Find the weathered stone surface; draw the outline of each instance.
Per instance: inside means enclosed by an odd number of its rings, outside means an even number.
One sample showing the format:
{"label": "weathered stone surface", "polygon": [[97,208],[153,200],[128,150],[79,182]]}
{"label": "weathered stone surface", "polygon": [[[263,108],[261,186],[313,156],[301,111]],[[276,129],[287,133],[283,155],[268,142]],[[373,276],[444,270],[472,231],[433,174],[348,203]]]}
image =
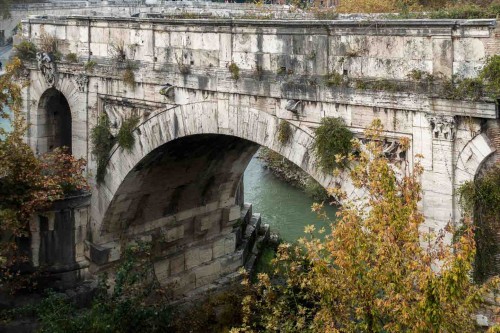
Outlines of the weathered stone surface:
{"label": "weathered stone surface", "polygon": [[[326,86],[324,75],[335,72],[351,79],[383,80],[417,87],[407,76],[413,69],[450,78],[454,74],[474,78],[487,56],[500,53],[496,20],[378,21],[250,21],[215,19],[187,23],[181,20],[156,20],[148,18],[97,18],[70,17],[50,18],[37,17],[24,22],[22,36],[39,44],[41,33],[51,34],[61,41],[62,52],[75,52],[78,58],[97,62],[94,70],[86,72],[85,86],[81,85],[82,65],[59,61],[53,90],[35,64],[27,64],[32,85],[23,89],[24,110],[31,125],[27,142],[38,152],[48,151],[60,139],[52,125],[50,96],[63,96],[70,110],[71,144],[74,155],[87,158],[89,173],[95,174],[97,164],[90,151],[89,132],[103,113],[107,114],[116,132],[125,118],[134,113],[141,120],[133,134],[136,140],[131,152],[114,147],[107,165],[104,183],[97,185],[91,178],[92,194],[89,212],[83,211],[75,221],[76,257],[83,258],[83,240],[90,239],[84,254],[94,265],[102,266],[119,260],[125,244],[141,239],[153,241],[160,260],[155,264],[163,283],[175,282],[178,294],[203,285],[243,264],[243,260],[251,256],[260,220],[253,219],[250,207],[241,208],[238,192],[243,171],[260,145],[277,152],[298,166],[327,188],[341,180],[319,170],[313,150],[314,130],[324,117],[341,117],[356,136],[362,138],[364,129],[375,119],[380,119],[390,143],[405,137],[412,142],[406,159],[412,166],[414,154],[423,154],[423,199],[421,205],[427,228],[441,229],[450,221],[459,221],[460,215],[455,195],[458,186],[474,177],[485,160],[494,153],[494,147],[481,131],[481,122],[498,117],[494,101],[469,101],[449,100],[425,90],[391,91]],[[119,41],[127,45],[126,58],[138,65],[134,73],[137,82],[131,87],[123,83],[123,68],[114,61],[110,44]],[[281,120],[289,121],[293,130],[290,140],[284,145],[277,140],[278,127]],[[40,226],[32,222],[34,254],[40,241],[36,234]],[[229,69],[231,62],[239,68],[239,78],[235,79]],[[342,186],[349,193],[354,193],[352,184],[342,180]],[[173,94],[161,95],[160,89],[170,86]],[[376,34],[370,28],[377,24]]]}

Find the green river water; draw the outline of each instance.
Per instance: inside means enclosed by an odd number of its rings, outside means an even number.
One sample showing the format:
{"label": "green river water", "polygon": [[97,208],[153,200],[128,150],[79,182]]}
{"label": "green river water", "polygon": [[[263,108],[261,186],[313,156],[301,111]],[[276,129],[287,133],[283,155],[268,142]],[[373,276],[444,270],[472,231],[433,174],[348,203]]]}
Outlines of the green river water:
{"label": "green river water", "polygon": [[[311,211],[311,205],[315,202],[302,191],[277,178],[268,169],[264,168],[263,162],[259,158],[254,157],[249,164],[244,175],[244,190],[245,202],[249,202],[253,204],[253,213],[261,213],[262,222],[270,225],[272,231],[278,233],[285,241],[292,242],[296,240],[304,235],[304,227],[311,224],[316,226],[317,230],[324,226],[329,231],[327,222],[317,218],[316,213]],[[336,207],[329,206],[324,209],[332,221],[335,217]]]}

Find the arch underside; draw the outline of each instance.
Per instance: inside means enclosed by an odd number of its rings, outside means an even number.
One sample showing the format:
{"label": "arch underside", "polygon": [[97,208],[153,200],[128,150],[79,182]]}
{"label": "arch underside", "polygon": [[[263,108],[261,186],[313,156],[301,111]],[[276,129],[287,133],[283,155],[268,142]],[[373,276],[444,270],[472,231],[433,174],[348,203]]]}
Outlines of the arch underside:
{"label": "arch underside", "polygon": [[[126,176],[109,207],[105,217],[109,222],[107,231],[126,230],[170,217],[173,221],[192,220],[197,213],[221,215],[221,209],[227,206],[236,204],[235,199],[239,184],[248,163],[260,146],[256,143],[236,137],[224,135],[204,134],[176,139],[155,149],[140,161]],[[217,233],[222,226],[214,227],[213,233]]]}
{"label": "arch underside", "polygon": [[[99,234],[95,234],[95,239],[112,239],[116,233],[122,231],[130,235],[137,234],[134,227],[145,223],[154,225],[158,219],[163,219],[209,205],[217,205],[220,209],[235,206],[238,184],[247,165],[260,145],[275,151],[297,165],[327,188],[333,184],[333,178],[316,169],[315,159],[311,151],[313,137],[302,128],[293,126],[292,134],[287,144],[280,144],[276,138],[280,119],[263,111],[249,110],[227,111],[216,102],[207,102],[182,106],[154,114],[134,131],[137,139],[131,153],[118,148],[110,159],[104,184],[100,185],[97,194],[101,217],[95,216],[98,226]],[[233,111],[236,117],[231,119]]]}

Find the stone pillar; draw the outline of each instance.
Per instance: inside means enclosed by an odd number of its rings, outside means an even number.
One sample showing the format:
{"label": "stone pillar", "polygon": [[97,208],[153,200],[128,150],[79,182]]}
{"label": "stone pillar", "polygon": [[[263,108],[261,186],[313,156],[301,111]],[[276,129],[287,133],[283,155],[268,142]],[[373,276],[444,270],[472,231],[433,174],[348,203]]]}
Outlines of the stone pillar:
{"label": "stone pillar", "polygon": [[422,183],[423,191],[423,211],[426,219],[427,231],[437,231],[442,229],[450,222],[454,222],[454,202],[453,198],[454,190],[454,166],[453,159],[454,143],[456,128],[456,124],[453,116],[447,116],[426,114],[426,117],[430,127],[432,136],[431,142],[432,148],[432,165],[431,170],[425,170]]}

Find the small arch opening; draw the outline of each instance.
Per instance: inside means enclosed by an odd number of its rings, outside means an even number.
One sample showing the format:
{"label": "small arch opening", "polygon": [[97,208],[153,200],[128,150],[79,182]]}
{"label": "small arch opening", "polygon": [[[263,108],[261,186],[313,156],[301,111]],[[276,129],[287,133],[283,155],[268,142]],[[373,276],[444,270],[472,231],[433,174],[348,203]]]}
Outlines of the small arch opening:
{"label": "small arch opening", "polygon": [[66,147],[69,149],[69,153],[72,153],[72,125],[71,112],[68,101],[62,93],[56,89],[52,88],[44,93],[40,100],[38,108],[38,123],[37,148],[39,153],[49,152],[59,147]]}

